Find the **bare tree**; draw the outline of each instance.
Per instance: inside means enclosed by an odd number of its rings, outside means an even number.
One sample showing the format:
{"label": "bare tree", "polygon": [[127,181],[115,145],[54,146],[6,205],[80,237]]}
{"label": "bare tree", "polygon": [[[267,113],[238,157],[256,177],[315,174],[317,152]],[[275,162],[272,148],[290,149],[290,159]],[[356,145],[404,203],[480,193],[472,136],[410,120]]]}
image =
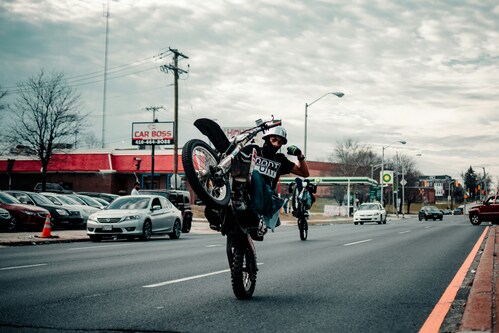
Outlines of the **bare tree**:
{"label": "bare tree", "polygon": [[94,133],[90,132],[91,133],[87,133],[84,137],[84,141],[87,148],[94,148],[99,147],[100,142],[99,141],[99,140]]}
{"label": "bare tree", "polygon": [[359,144],[356,139],[347,138],[342,141],[338,141],[336,144],[334,156],[329,156],[329,161],[337,163],[340,165],[340,176],[362,176],[371,177],[371,166],[377,163],[380,163],[380,158],[372,151],[371,147]]}
{"label": "bare tree", "polygon": [[32,149],[41,161],[41,175],[42,189],[45,190],[47,171],[50,160],[59,147],[67,147],[67,144],[72,142],[75,133],[80,132],[84,125],[84,121],[87,115],[81,113],[82,105],[79,94],[67,84],[62,73],[55,73],[47,74],[42,70],[37,74],[31,77],[25,82],[17,84],[18,94],[13,104],[8,107],[12,112],[11,122],[6,135],[10,142],[16,142]]}
{"label": "bare tree", "polygon": [[[3,101],[2,101],[7,95],[7,90],[3,90],[0,85],[0,111],[4,110],[6,107],[6,103],[5,105]],[[3,114],[2,115],[3,117]]]}

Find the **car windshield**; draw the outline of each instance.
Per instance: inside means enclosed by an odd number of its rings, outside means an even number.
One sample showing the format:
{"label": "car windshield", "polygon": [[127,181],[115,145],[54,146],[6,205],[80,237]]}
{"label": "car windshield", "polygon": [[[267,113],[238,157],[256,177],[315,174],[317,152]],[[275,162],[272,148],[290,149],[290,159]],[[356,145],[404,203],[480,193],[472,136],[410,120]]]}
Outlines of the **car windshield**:
{"label": "car windshield", "polygon": [[152,199],[145,197],[129,197],[125,198],[120,198],[115,200],[111,203],[108,205],[106,209],[147,209],[149,202]]}
{"label": "car windshield", "polygon": [[32,193],[31,196],[32,200],[38,205],[53,205],[53,203],[45,197],[41,195],[36,193]]}
{"label": "car windshield", "polygon": [[379,209],[379,205],[375,204],[364,204],[359,206],[358,210],[377,210]]}
{"label": "car windshield", "polygon": [[92,206],[104,207],[103,206],[99,201],[93,199],[93,198],[86,196],[81,195],[77,197],[86,204]]}
{"label": "car windshield", "polygon": [[66,197],[70,197],[68,198],[72,199],[78,203],[78,204],[83,205],[87,205],[87,203],[82,199],[78,196],[74,195],[69,195]]}
{"label": "car windshield", "polygon": [[1,192],[0,193],[0,200],[2,203],[11,204],[20,204],[20,201],[18,200],[14,197],[7,193]]}
{"label": "car windshield", "polygon": [[61,195],[61,196],[56,197],[64,204],[67,205],[80,205],[80,203],[69,197]]}
{"label": "car windshield", "polygon": [[436,207],[432,206],[428,206],[424,208],[427,210],[425,211],[433,211],[431,212],[435,211],[440,212]]}

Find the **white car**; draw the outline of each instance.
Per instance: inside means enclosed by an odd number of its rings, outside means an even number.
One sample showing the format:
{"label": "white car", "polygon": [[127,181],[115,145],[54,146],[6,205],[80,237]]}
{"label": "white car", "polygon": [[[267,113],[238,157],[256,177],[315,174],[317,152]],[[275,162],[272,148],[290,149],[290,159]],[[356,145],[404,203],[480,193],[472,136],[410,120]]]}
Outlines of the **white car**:
{"label": "white car", "polygon": [[60,194],[48,192],[41,192],[40,194],[44,196],[52,202],[53,204],[65,207],[70,209],[79,211],[80,215],[83,219],[83,223],[85,223],[90,215],[100,209],[94,207],[83,205],[71,198],[63,194]]}
{"label": "white car", "polygon": [[379,224],[386,224],[386,211],[381,204],[376,202],[370,203],[364,203],[359,206],[357,210],[354,214],[354,218],[353,220],[355,225],[360,223],[361,225],[367,222],[376,222]]}
{"label": "white car", "polygon": [[117,198],[105,208],[91,215],[87,222],[87,233],[91,241],[98,242],[104,237],[123,237],[129,239],[139,237],[144,240],[149,240],[153,234],[168,234],[171,239],[179,239],[182,228],[182,212],[164,197],[156,195],[130,195]]}

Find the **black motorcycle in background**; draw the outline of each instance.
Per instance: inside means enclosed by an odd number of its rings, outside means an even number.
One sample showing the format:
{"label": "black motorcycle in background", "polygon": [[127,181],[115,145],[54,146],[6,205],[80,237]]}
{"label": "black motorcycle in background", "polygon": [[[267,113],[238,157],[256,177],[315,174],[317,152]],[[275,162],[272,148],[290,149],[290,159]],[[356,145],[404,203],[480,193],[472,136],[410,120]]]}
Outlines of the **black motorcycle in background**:
{"label": "black motorcycle in background", "polygon": [[292,215],[297,218],[297,223],[301,240],[303,241],[307,240],[308,234],[308,228],[309,210],[312,206],[315,201],[315,197],[312,195],[316,193],[317,187],[316,185],[311,183],[308,179],[303,180],[300,178],[296,178],[294,183],[291,187],[292,198],[291,196]]}

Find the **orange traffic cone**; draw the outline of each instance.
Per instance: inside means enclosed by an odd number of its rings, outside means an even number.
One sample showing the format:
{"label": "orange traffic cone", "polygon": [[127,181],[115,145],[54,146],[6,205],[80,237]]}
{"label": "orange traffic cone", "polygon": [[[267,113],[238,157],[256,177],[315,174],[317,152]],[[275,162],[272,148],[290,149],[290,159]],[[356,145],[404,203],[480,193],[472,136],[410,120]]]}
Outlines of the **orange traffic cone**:
{"label": "orange traffic cone", "polygon": [[42,232],[42,235],[38,238],[52,238],[51,233],[51,224],[50,220],[51,218],[50,213],[49,213],[46,218]]}

